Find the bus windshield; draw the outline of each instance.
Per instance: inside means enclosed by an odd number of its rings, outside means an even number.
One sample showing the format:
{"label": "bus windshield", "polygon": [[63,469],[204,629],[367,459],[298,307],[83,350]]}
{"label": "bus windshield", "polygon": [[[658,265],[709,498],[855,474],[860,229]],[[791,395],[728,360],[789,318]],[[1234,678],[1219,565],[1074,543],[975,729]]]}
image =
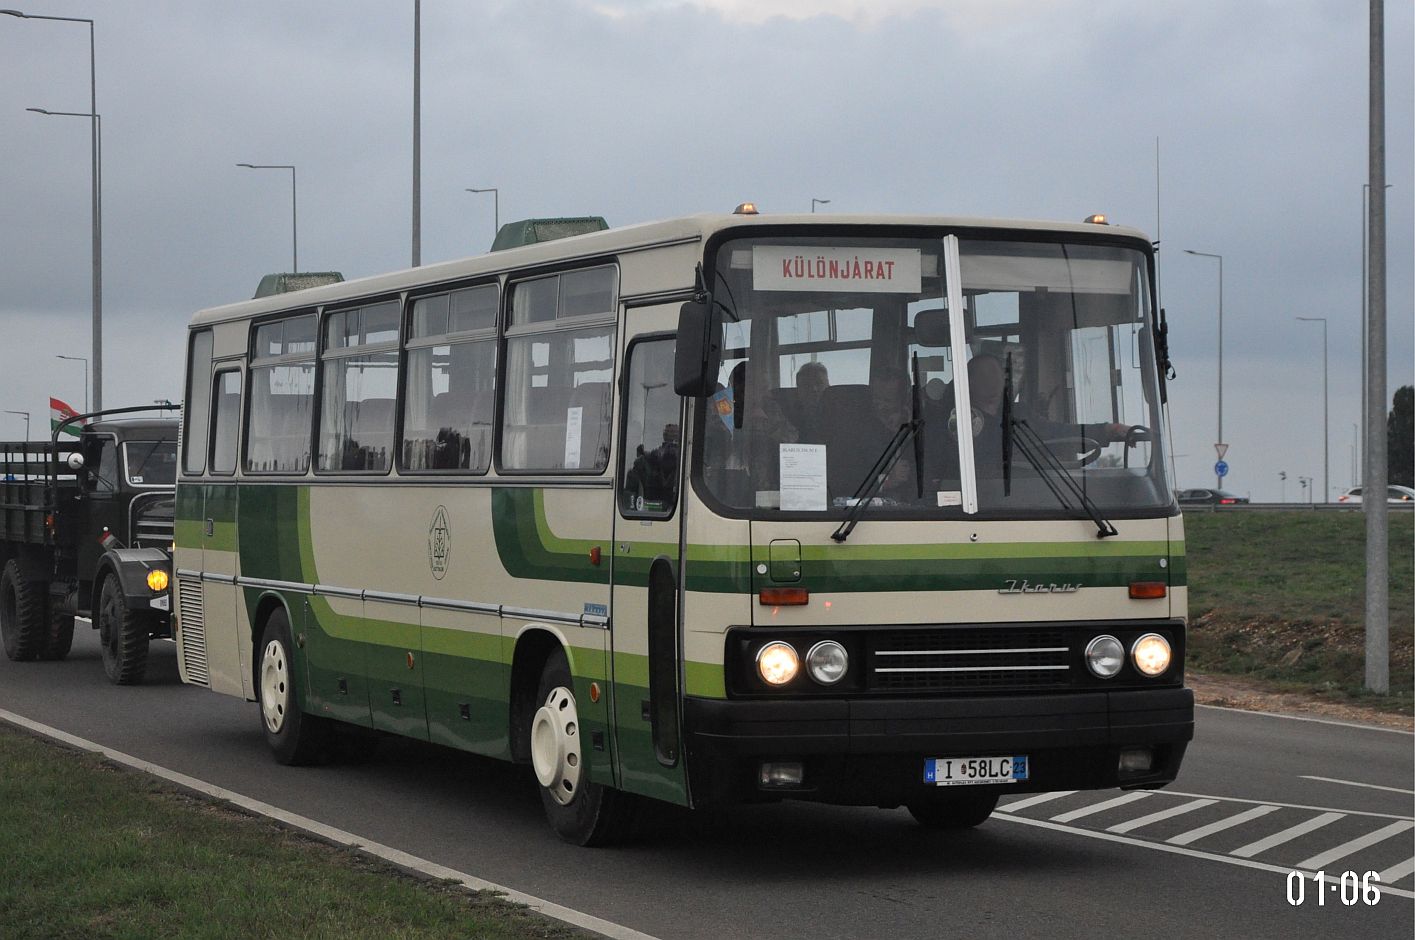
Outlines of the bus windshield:
{"label": "bus windshield", "polygon": [[[771,519],[792,513],[841,518],[866,495],[873,515],[956,517],[969,510],[996,518],[1084,518],[1091,509],[1117,518],[1168,513],[1173,500],[1164,469],[1146,254],[1126,245],[1032,240],[798,237],[736,239],[718,246],[712,294],[722,323],[723,359],[716,393],[709,397],[699,428],[701,481],[708,495],[731,512]],[[951,315],[949,293],[962,316]]]}

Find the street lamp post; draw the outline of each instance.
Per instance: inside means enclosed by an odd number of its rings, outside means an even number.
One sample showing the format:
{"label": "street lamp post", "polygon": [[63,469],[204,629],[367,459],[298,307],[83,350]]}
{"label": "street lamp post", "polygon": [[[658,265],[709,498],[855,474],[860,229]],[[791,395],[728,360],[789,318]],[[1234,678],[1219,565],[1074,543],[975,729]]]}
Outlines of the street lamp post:
{"label": "street lamp post", "polygon": [[421,29],[420,0],[414,0],[413,92],[412,109],[413,113],[412,172],[412,224],[411,267],[421,266],[421,199],[420,195],[421,179],[421,159],[420,126],[421,106],[420,61]]}
{"label": "street lamp post", "polygon": [[1327,345],[1327,317],[1302,317],[1298,316],[1297,320],[1305,322],[1318,322],[1322,323],[1323,347],[1323,403],[1324,471],[1324,503],[1329,501],[1330,488],[1329,483],[1329,438],[1328,415],[1328,368]]}
{"label": "street lamp post", "polygon": [[25,440],[27,444],[30,439],[30,412],[17,410],[5,410],[6,413],[22,416],[24,418],[26,426],[26,433]]}
{"label": "street lamp post", "polygon": [[101,122],[96,102],[96,64],[94,23],[93,19],[28,14],[14,9],[3,9],[0,13],[18,18],[87,24],[90,35],[90,111],[85,114],[73,112],[40,112],[89,117],[91,129],[92,187],[92,342],[94,410],[102,409],[102,272],[101,199]]}
{"label": "street lamp post", "polygon": [[85,383],[84,402],[84,412],[88,412],[89,387],[88,376],[88,360],[84,357],[73,356],[58,354],[55,358],[74,361],[81,361],[84,365],[84,379]]}
{"label": "street lamp post", "polygon": [[298,273],[297,226],[297,200],[296,167],[292,165],[257,165],[246,163],[238,163],[237,167],[256,169],[287,169],[291,171],[292,183],[292,273]]}
{"label": "street lamp post", "polygon": [[494,204],[494,224],[495,234],[499,233],[499,189],[494,187],[489,188],[466,188],[465,191],[476,194],[480,194],[489,193],[493,194]]}
{"label": "street lamp post", "polygon": [[831,199],[824,199],[812,198],[811,203],[811,213],[814,214],[817,205],[825,205],[830,203]]}
{"label": "street lamp post", "polygon": [[[1218,327],[1217,434],[1216,444],[1223,444],[1223,287],[1223,257],[1219,254],[1185,249],[1186,254],[1217,259],[1219,271],[1218,310]],[[1216,476],[1216,488],[1222,488],[1222,476]]]}

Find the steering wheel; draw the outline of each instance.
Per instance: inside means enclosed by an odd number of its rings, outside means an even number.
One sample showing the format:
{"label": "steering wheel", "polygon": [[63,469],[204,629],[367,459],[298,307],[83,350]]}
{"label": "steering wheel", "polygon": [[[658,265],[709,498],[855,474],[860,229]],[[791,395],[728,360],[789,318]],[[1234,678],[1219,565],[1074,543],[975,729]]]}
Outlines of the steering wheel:
{"label": "steering wheel", "polygon": [[1055,453],[1068,453],[1077,455],[1068,460],[1060,458],[1062,464],[1069,469],[1088,466],[1096,461],[1100,456],[1103,446],[1098,440],[1084,436],[1069,436],[1046,440],[1042,443]]}

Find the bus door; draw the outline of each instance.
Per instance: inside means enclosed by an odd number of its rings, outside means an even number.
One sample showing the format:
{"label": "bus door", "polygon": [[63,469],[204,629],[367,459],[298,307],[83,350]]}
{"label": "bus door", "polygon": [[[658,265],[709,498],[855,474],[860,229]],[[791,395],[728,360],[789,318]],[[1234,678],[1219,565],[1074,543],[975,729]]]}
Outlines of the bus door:
{"label": "bus door", "polygon": [[612,601],[612,702],[620,788],[682,805],[688,802],[681,736],[681,664],[682,633],[678,618],[679,600],[683,403],[672,387],[678,303],[627,309],[622,342],[618,447]]}

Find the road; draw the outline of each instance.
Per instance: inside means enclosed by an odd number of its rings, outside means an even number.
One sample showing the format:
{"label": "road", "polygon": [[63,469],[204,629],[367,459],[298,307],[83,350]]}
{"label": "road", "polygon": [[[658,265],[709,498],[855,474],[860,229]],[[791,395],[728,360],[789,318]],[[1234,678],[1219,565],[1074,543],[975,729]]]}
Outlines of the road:
{"label": "road", "polygon": [[[635,843],[606,850],[575,849],[559,843],[544,822],[529,770],[408,742],[386,740],[374,755],[316,768],[279,767],[267,754],[254,705],[179,684],[173,646],[156,643],[146,684],[119,688],[105,681],[93,632],[80,623],[72,656],[65,663],[0,663],[0,709],[470,874],[662,938],[822,938],[1046,935],[1053,938],[1118,935],[1409,938],[1415,930],[1414,739],[1410,734],[1204,708],[1180,779],[1168,790],[1136,795],[1115,791],[1007,799],[994,818],[975,831],[944,836],[923,831],[904,812],[791,804],[748,808],[713,827],[693,824],[681,813],[655,813]],[[1343,905],[1335,880],[1323,899],[1309,876],[1302,905],[1289,904],[1287,871],[1299,865],[1329,873],[1385,871],[1392,885],[1376,904]]]}

